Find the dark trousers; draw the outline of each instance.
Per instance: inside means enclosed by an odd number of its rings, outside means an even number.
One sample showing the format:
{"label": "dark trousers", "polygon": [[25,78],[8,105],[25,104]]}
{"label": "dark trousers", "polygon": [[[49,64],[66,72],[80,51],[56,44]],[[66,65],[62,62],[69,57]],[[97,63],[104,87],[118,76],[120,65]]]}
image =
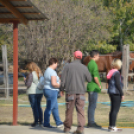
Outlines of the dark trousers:
{"label": "dark trousers", "polygon": [[74,94],[76,95],[70,95],[66,94],[66,110],[65,114],[64,129],[65,131],[69,131],[70,130],[72,125],[73,113],[74,107],[76,107],[77,114],[77,118],[78,122],[77,130],[82,131],[83,131],[85,124],[84,109],[85,99],[84,95]]}
{"label": "dark trousers", "polygon": [[33,113],[34,121],[36,123],[40,122],[41,124],[43,121],[43,115],[41,105],[41,101],[43,94],[30,94],[28,95],[29,99],[32,109]]}
{"label": "dark trousers", "polygon": [[116,126],[116,121],[117,115],[119,111],[121,102],[121,96],[120,95],[116,95],[112,94],[113,95],[109,95],[111,102],[111,109],[109,115],[109,126],[113,127]]}

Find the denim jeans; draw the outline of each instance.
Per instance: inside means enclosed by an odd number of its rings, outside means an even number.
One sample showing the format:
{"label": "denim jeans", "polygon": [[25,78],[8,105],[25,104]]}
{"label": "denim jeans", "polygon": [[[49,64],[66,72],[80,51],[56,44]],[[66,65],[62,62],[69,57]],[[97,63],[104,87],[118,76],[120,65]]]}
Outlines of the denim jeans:
{"label": "denim jeans", "polygon": [[45,89],[43,90],[44,94],[44,95],[46,99],[46,104],[47,102],[46,107],[46,108],[44,112],[44,126],[49,127],[50,125],[50,117],[52,111],[52,114],[56,123],[57,126],[63,124],[63,123],[60,119],[59,115],[58,106],[57,98],[58,92],[57,90]]}
{"label": "denim jeans", "polygon": [[34,121],[36,123],[40,122],[41,124],[43,121],[43,115],[41,105],[40,105],[43,94],[30,94],[28,95],[29,99],[32,109],[33,113]]}
{"label": "denim jeans", "polygon": [[90,124],[95,123],[94,118],[95,111],[97,102],[98,94],[97,92],[88,92],[88,98],[89,102],[88,111],[88,124]]}

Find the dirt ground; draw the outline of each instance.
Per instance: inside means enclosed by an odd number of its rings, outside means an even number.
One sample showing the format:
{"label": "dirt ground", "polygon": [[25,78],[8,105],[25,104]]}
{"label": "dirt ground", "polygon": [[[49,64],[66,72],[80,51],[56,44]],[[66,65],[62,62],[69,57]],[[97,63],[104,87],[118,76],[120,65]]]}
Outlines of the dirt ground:
{"label": "dirt ground", "polygon": [[[129,108],[127,107],[121,107],[118,116],[117,121],[117,125],[121,127],[121,126],[124,127],[134,127],[134,107]],[[11,124],[12,122],[12,113],[13,115],[12,105],[13,101],[12,100],[12,94],[8,100],[0,100],[0,124]],[[97,106],[97,108],[95,114],[95,119],[97,123],[103,126],[108,126],[108,116],[110,108],[109,106],[102,104],[98,103]],[[32,109],[29,107],[18,107],[18,124],[23,125],[31,124],[33,121]],[[26,90],[24,88],[23,91],[19,92],[18,99],[18,104],[29,104],[28,98],[26,94],[25,95]],[[109,102],[109,97],[105,90],[103,92],[99,94],[98,98],[98,102]],[[134,90],[130,91],[127,91],[125,94],[125,101],[134,101]],[[62,122],[65,118],[65,106],[59,106],[59,111]],[[74,111],[73,120],[73,124],[76,125],[77,123],[77,115],[75,109]],[[88,103],[86,103],[85,106],[85,113],[86,123],[87,121],[87,113]],[[65,102],[65,98],[63,97],[59,99],[58,100],[59,103],[64,102]],[[54,125],[55,123],[52,116],[51,117],[51,124]],[[45,99],[43,96],[42,103],[43,104],[45,104]],[[88,101],[88,95],[86,92],[86,101]],[[105,83],[102,83],[104,89],[105,85]],[[42,107],[43,111],[45,110],[45,107]],[[134,86],[132,85],[131,85],[132,87]]]}

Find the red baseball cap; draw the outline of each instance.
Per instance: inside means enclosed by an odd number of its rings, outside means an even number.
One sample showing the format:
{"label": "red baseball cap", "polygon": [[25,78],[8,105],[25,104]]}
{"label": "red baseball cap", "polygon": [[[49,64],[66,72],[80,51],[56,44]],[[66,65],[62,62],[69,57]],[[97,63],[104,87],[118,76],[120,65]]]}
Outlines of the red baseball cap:
{"label": "red baseball cap", "polygon": [[82,59],[82,52],[80,51],[75,51],[74,53],[74,57],[78,59]]}

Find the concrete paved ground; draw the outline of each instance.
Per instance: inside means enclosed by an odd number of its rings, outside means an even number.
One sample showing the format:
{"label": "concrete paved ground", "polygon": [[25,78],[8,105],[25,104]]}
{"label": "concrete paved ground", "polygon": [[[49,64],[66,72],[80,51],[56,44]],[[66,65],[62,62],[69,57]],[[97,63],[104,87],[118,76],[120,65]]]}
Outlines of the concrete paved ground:
{"label": "concrete paved ground", "polygon": [[[29,126],[14,126],[0,125],[0,134],[58,134],[56,133],[64,134],[63,132],[63,128],[57,129],[59,128],[55,128],[51,129],[39,127],[33,128]],[[107,131],[107,128],[103,128],[100,130],[101,129],[85,128],[84,133],[85,134],[107,134],[111,133]],[[123,128],[123,131],[122,132],[118,132],[118,133],[125,134],[134,134],[134,128]],[[73,132],[76,128],[77,127],[72,127],[71,132]]]}

